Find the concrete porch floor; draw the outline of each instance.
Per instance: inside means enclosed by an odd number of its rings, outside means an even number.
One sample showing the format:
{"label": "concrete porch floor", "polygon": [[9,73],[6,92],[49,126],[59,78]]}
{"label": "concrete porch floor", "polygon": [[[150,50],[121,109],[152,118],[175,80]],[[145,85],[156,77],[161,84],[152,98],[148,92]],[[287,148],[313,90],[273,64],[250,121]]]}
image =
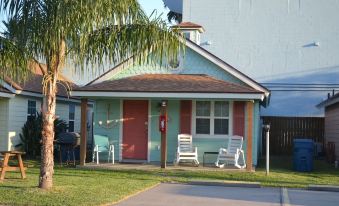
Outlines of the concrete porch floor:
{"label": "concrete porch floor", "polygon": [[[77,168],[90,169],[95,169],[102,170],[100,169],[109,170],[140,170],[144,171],[161,170],[160,165],[159,163],[120,163],[118,162],[114,164],[105,162],[98,164],[94,163],[90,162],[92,163],[87,163],[83,166],[77,165]],[[196,166],[193,165],[188,163],[182,163],[184,164],[175,165],[171,164],[167,164],[166,170],[195,171],[215,171],[222,172],[220,171],[237,172],[246,172],[246,169],[239,169],[233,166],[226,166],[223,168],[218,168],[213,165],[209,165],[203,166],[202,165]]]}

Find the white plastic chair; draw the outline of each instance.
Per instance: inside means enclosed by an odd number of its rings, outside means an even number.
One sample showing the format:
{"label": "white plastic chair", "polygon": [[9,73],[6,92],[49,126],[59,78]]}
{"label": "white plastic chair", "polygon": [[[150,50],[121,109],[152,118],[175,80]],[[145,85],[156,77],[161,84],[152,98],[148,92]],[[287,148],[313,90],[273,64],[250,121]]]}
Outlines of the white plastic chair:
{"label": "white plastic chair", "polygon": [[96,163],[99,164],[99,153],[103,153],[104,152],[108,153],[108,163],[110,159],[111,156],[112,158],[112,164],[114,164],[114,146],[113,144],[109,144],[109,137],[101,135],[94,135],[94,139],[93,137],[94,143],[94,147],[92,160],[94,163],[96,158]]}
{"label": "white plastic chair", "polygon": [[175,164],[180,164],[178,163],[182,160],[187,160],[192,161],[197,165],[199,165],[198,156],[197,147],[193,147],[192,142],[192,135],[186,134],[179,134],[178,137],[178,146],[176,155]]}
{"label": "white plastic chair", "polygon": [[[220,148],[219,151],[218,155],[217,160],[215,163],[216,167],[222,168],[226,165],[232,164],[236,167],[240,169],[242,169],[246,167],[245,159],[244,156],[244,152],[242,149],[243,141],[243,137],[239,136],[231,136],[229,140],[228,147],[227,149],[223,148]],[[239,163],[239,159],[242,158],[243,163],[241,166]],[[221,162],[225,162],[223,164],[219,163]]]}

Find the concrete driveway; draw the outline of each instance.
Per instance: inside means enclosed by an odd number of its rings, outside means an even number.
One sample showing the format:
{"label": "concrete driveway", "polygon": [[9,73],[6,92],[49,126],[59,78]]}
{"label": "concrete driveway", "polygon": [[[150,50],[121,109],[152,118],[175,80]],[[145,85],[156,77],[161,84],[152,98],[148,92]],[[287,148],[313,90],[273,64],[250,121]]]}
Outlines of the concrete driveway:
{"label": "concrete driveway", "polygon": [[[161,184],[156,187],[132,197],[117,204],[120,206],[190,206],[217,206],[234,205],[238,206],[253,205],[251,206],[282,205],[280,200],[284,199],[280,188],[247,188],[231,187],[209,186],[174,184]],[[302,190],[288,189],[286,198],[288,198],[290,205],[302,205],[309,206],[317,205],[326,206],[335,206],[339,205],[339,194],[334,192],[319,192]]]}

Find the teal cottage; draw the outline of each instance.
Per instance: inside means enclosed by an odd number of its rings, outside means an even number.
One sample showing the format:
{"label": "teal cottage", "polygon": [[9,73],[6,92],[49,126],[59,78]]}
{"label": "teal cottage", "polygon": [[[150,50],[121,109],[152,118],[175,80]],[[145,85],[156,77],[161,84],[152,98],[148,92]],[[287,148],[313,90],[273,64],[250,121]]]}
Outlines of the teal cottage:
{"label": "teal cottage", "polygon": [[[244,137],[244,149],[247,166],[249,170],[257,164],[258,152],[261,131],[260,118],[260,106],[266,106],[268,102],[270,93],[267,89],[233,67],[199,46],[200,42],[200,35],[204,30],[201,26],[185,21],[177,26],[184,34],[187,39],[185,54],[179,57],[179,61],[171,62],[166,66],[160,65],[133,65],[128,60],[114,67],[85,86],[73,90],[71,95],[82,99],[82,131],[86,130],[86,103],[88,99],[95,101],[94,111],[93,130],[94,135],[101,135],[108,136],[115,149],[115,160],[122,162],[160,162],[162,152],[167,158],[167,162],[174,162],[178,141],[178,134],[191,134],[194,146],[198,147],[198,158],[201,163],[204,152],[216,152],[222,147],[227,148],[229,137],[233,135],[238,135]],[[82,137],[81,163],[84,164],[85,154],[86,137]],[[162,114],[166,114],[166,127],[163,133],[159,129],[159,121],[163,118]],[[166,141],[161,141],[164,136]]]}

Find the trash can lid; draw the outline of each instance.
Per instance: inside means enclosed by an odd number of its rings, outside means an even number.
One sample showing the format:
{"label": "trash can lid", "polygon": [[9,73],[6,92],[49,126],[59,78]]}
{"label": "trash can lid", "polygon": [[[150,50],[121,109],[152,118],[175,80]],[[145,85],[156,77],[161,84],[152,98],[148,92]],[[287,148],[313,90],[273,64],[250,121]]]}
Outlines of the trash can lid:
{"label": "trash can lid", "polygon": [[311,139],[305,139],[298,138],[294,139],[294,142],[303,143],[313,143],[313,140]]}

